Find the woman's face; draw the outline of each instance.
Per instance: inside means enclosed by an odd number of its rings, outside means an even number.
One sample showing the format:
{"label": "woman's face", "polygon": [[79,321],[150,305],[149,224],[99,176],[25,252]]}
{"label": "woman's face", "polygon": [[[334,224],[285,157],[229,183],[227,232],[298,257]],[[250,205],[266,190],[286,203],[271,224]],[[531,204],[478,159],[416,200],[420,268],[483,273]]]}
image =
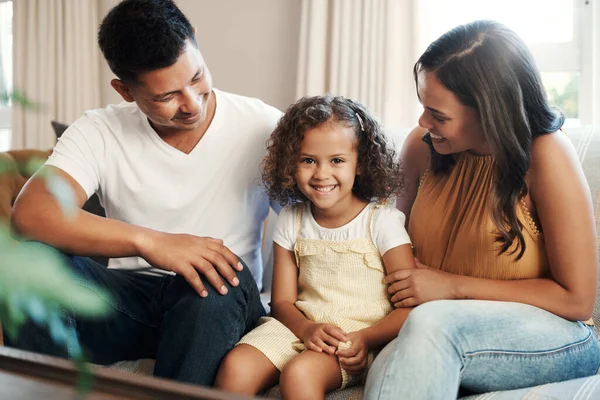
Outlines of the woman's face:
{"label": "woman's face", "polygon": [[445,87],[438,79],[435,73],[422,71],[418,75],[418,93],[424,109],[419,119],[419,125],[429,131],[435,150],[441,154],[451,154],[466,151],[470,151],[477,154],[489,154],[489,149],[486,144],[481,130],[481,126],[477,110],[461,103],[455,94]]}

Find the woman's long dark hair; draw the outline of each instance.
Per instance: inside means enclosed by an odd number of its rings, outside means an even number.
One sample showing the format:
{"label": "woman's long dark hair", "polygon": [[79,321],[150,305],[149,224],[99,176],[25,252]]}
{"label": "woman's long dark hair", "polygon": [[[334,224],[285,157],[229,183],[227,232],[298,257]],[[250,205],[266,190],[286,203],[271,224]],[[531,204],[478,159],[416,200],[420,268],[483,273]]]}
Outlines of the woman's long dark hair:
{"label": "woman's long dark hair", "polygon": [[[521,224],[516,215],[517,201],[527,194],[525,177],[530,165],[532,140],[537,136],[557,131],[564,124],[564,117],[561,112],[549,106],[541,78],[530,51],[519,36],[503,25],[493,21],[477,21],[451,29],[431,44],[416,62],[413,71],[416,83],[420,71],[434,73],[442,84],[456,95],[463,104],[477,110],[481,122],[482,134],[495,162],[495,170],[493,190],[492,217],[498,232],[496,241],[500,243],[499,253],[507,252],[516,238],[519,243],[509,254],[517,253],[517,259],[521,258],[526,249]],[[431,151],[431,171],[435,174],[448,172],[454,161],[453,155],[441,155],[435,151],[428,136],[423,139],[429,144]]]}

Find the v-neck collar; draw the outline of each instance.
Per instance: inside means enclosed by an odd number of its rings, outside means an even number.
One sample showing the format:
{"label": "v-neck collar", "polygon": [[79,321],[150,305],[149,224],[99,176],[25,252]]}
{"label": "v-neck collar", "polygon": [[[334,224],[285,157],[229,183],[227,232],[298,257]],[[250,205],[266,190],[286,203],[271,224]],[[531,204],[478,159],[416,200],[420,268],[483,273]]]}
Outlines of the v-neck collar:
{"label": "v-neck collar", "polygon": [[213,93],[215,97],[215,110],[213,118],[205,133],[192,150],[188,153],[183,152],[165,142],[160,136],[152,127],[146,115],[140,110],[143,125],[153,142],[166,153],[173,157],[186,158],[192,158],[208,137],[212,136],[218,129],[222,122],[223,117],[221,111],[222,107],[219,106],[220,102],[221,94],[218,89],[213,88]]}

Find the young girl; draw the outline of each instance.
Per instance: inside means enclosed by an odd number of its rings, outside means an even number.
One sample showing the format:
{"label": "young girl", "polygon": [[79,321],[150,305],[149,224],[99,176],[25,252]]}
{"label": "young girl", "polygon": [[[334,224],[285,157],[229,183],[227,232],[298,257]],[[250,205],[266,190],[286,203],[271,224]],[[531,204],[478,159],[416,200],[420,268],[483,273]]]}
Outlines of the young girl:
{"label": "young girl", "polygon": [[239,344],[226,357],[217,376],[216,386],[224,390],[253,395],[279,382],[283,398],[323,398],[326,392],[360,382],[375,351],[395,337],[408,313],[406,309],[393,310],[382,278],[393,271],[415,267],[411,247],[404,225],[405,217],[399,210],[379,205],[400,190],[400,166],[379,125],[360,104],[342,97],[320,96],[301,99],[288,109],[271,137],[264,163],[264,181],[271,198],[289,205],[280,212],[274,237],[274,270],[271,309],[273,316],[261,319],[258,327],[242,338]]}

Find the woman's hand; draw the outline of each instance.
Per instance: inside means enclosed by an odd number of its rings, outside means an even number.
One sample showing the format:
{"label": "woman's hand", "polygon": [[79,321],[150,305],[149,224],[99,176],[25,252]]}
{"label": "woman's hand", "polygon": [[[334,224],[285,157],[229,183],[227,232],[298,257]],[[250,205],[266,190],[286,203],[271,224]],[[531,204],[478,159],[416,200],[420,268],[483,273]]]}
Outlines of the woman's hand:
{"label": "woman's hand", "polygon": [[356,332],[352,332],[347,335],[348,339],[351,343],[349,348],[339,350],[335,353],[338,357],[342,368],[350,374],[355,375],[362,373],[367,366],[368,358],[368,352],[369,350],[364,339],[360,333],[360,331]]}
{"label": "woman's hand", "polygon": [[323,323],[315,323],[313,322],[304,332],[302,339],[307,349],[318,352],[325,352],[332,355],[336,352],[339,342],[344,342],[348,340],[347,336],[343,330],[337,327]]}
{"label": "woman's hand", "polygon": [[428,267],[415,259],[416,269],[408,269],[398,270],[386,276],[383,283],[389,284],[388,293],[392,295],[391,300],[395,308],[408,307],[414,307],[429,301],[445,299],[456,299],[456,292],[455,285],[456,275]]}

